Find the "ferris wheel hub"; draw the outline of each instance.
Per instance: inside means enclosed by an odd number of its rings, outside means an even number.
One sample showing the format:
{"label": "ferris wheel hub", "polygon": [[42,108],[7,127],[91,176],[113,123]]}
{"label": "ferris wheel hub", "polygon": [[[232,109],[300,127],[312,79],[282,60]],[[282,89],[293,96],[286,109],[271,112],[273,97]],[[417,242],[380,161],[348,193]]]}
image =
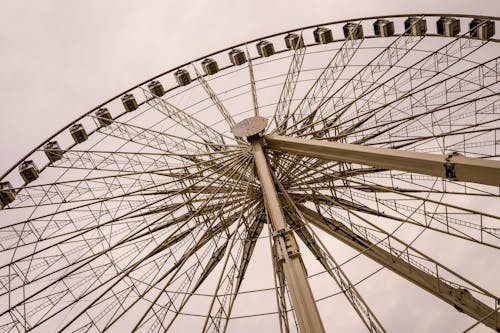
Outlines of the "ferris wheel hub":
{"label": "ferris wheel hub", "polygon": [[233,134],[237,137],[247,138],[249,139],[258,135],[262,134],[266,128],[268,122],[267,118],[259,116],[255,116],[253,117],[247,118],[241,121],[235,125],[232,129]]}

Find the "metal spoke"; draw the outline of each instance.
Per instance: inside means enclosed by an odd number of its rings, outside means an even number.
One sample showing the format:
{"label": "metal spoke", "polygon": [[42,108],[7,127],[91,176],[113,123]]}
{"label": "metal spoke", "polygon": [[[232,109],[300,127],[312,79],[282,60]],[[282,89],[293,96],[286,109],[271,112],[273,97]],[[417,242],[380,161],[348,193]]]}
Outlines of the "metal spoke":
{"label": "metal spoke", "polygon": [[[346,207],[376,217],[382,217],[389,220],[402,222],[410,224],[495,248],[499,248],[500,228],[496,227],[499,217],[477,210],[460,207],[444,200],[431,199],[430,195],[439,198],[446,194],[458,195],[463,194],[468,196],[472,194],[459,192],[451,193],[445,186],[435,181],[423,191],[416,189],[403,190],[397,186],[389,187],[370,182],[354,174],[350,178],[344,174],[319,171],[315,170],[318,174],[323,176],[324,181],[334,180],[340,181],[350,186],[329,185],[324,187],[317,187],[314,182],[305,182],[295,189],[289,190],[290,195],[300,202],[320,203],[334,207]],[[310,193],[312,191],[321,191],[322,199]],[[397,180],[399,176],[392,171],[391,179]],[[304,189],[309,194],[301,194]],[[484,195],[491,196],[487,191]],[[329,189],[335,187],[334,192]],[[483,195],[479,191],[476,195]],[[415,184],[407,184],[413,187]],[[330,190],[330,194],[324,192]],[[474,187],[468,190],[473,191]]]}
{"label": "metal spoke", "polygon": [[230,114],[222,103],[218,96],[213,90],[205,79],[199,72],[195,66],[193,64],[193,67],[196,73],[198,81],[199,81],[201,85],[212,100],[215,105],[221,114],[224,118],[229,127],[232,128],[236,124],[231,114]]}
{"label": "metal spoke", "polygon": [[279,184],[280,190],[286,200],[285,211],[288,207],[287,211],[289,218],[287,221],[304,243],[318,260],[325,269],[332,277],[347,298],[351,305],[370,332],[387,332],[384,328],[363,299],[349,280],[347,276],[321,241],[305,223],[305,218],[297,207],[296,203],[290,197],[281,184]]}
{"label": "metal spoke", "polygon": [[277,106],[273,116],[272,122],[269,123],[269,127],[274,122],[276,128],[282,130],[286,127],[287,120],[290,116],[290,111],[292,100],[300,73],[306,52],[306,48],[303,44],[303,37],[301,33],[298,41],[295,46],[291,62],[282,88]]}
{"label": "metal spoke", "polygon": [[[473,296],[469,290],[477,292],[490,298],[494,303],[499,298],[462,277],[457,273],[437,262],[431,258],[416,250],[409,245],[389,234],[372,224],[369,224],[382,233],[386,239],[381,239],[369,234],[365,227],[356,226],[356,231],[364,234],[375,240],[376,244],[359,235],[338,221],[325,218],[302,205],[300,209],[309,222],[347,244],[354,247],[365,255],[395,272],[463,312],[478,320],[482,320],[494,310]],[[486,325],[493,329],[498,330],[498,318],[491,315]],[[402,244],[405,249],[399,250],[390,244],[390,240]],[[455,281],[451,281],[439,275],[450,274]],[[387,250],[381,249],[380,245],[384,246]],[[358,215],[351,210],[351,214]]]}
{"label": "metal spoke", "polygon": [[[378,83],[385,73],[388,73],[393,63],[402,59],[408,52],[411,48],[404,47],[402,48],[398,47],[396,52],[392,52],[388,47],[384,52],[380,54],[380,60],[388,61],[388,65],[382,66],[375,64],[376,71],[371,70],[371,63],[354,77],[354,81],[345,83],[341,89],[349,89],[354,98],[350,101],[346,101],[346,97],[350,95],[342,90],[336,91],[327,98],[323,104],[323,109],[319,109],[319,114],[323,117],[316,122],[321,123],[330,117],[334,117],[325,125],[328,127],[337,122],[344,114],[349,117],[346,113],[352,105],[358,113],[364,108],[370,108],[371,103],[366,102],[360,107],[356,106],[356,101],[366,96],[374,96],[378,91],[383,90],[383,95],[396,98],[402,93],[398,90],[402,82],[412,81],[416,82],[410,86],[417,87],[422,84],[422,78],[426,82],[439,73],[444,72],[456,64],[462,59],[475,52],[485,44],[481,42],[475,42],[468,38],[461,38],[465,33],[433,52],[429,54],[411,66],[380,83]],[[329,107],[328,111],[324,110],[327,102],[333,98],[333,106]],[[421,73],[429,70],[432,74],[428,76],[417,75],[414,73]],[[305,123],[308,118],[304,117],[301,121]],[[369,79],[362,75],[368,75],[373,76]],[[417,37],[416,42],[420,41],[421,37]],[[415,37],[410,37],[413,41],[415,44]],[[334,98],[334,96],[343,96],[340,98]],[[374,73],[380,76],[373,77]],[[392,55],[397,55],[393,60]],[[305,127],[311,127],[307,123]],[[372,83],[367,85],[364,82]],[[367,100],[372,101],[373,97]],[[385,69],[386,72],[380,72]],[[352,83],[353,87],[349,87]],[[457,53],[459,57],[455,56]]]}
{"label": "metal spoke", "polygon": [[[179,272],[179,269],[183,267],[184,264],[191,255],[185,255],[175,266],[168,271],[162,276],[158,278],[158,282],[162,280],[170,274],[170,272]],[[194,253],[206,243],[210,240],[209,233],[212,232],[210,229],[207,229],[204,236],[199,240],[197,244],[195,244],[191,251]],[[177,225],[175,232],[180,229],[190,221],[191,221],[191,217],[186,219],[183,219],[184,223],[183,221],[178,227]],[[208,205],[208,201],[207,201],[193,213],[198,213],[204,211],[204,205]],[[152,289],[152,287],[157,283],[154,283],[147,288],[143,293],[149,293]],[[169,280],[170,282],[175,277],[177,273],[174,273]],[[199,222],[202,223],[206,222],[206,218]],[[155,254],[159,252],[158,250],[154,251]],[[124,310],[120,316],[126,312]],[[65,325],[67,326],[72,322],[70,322]],[[118,318],[120,317],[116,317],[113,322]],[[152,306],[155,302],[152,302],[151,305]],[[94,302],[98,300],[99,299],[95,299]],[[135,301],[132,305],[136,304]],[[76,319],[78,316],[73,318]],[[210,209],[207,213],[211,211]]]}
{"label": "metal spoke", "polygon": [[145,89],[142,89],[144,93],[148,98],[148,102],[151,106],[153,108],[165,116],[171,119],[193,135],[204,141],[207,140],[207,144],[213,145],[213,150],[217,150],[222,149],[214,144],[220,145],[221,147],[225,145],[225,139],[234,139],[217,131],[213,128],[205,124],[189,114],[170,103],[164,98],[157,96]]}
{"label": "metal spoke", "polygon": [[252,59],[248,51],[248,47],[246,45],[246,53],[248,61],[248,65],[250,84],[252,94],[252,98],[254,113],[255,116],[259,116],[258,96],[257,93],[253,66]]}
{"label": "metal spoke", "polygon": [[[419,14],[349,19],[300,28],[241,43],[187,62],[136,85],[80,116],[35,147],[0,176],[0,333],[28,331],[114,332],[126,329],[141,332],[187,332],[272,331],[287,332],[360,331],[379,332],[405,330],[394,317],[404,316],[418,330],[472,331],[480,326],[500,330],[499,296],[495,280],[500,242],[500,41],[493,35],[500,18],[464,15]],[[407,312],[428,298],[442,301],[424,303],[426,308]]]}
{"label": "metal spoke", "polygon": [[[307,114],[308,119],[313,119],[315,114],[313,111],[317,105],[321,104],[332,88],[332,84],[340,75],[349,63],[351,59],[361,45],[363,39],[347,38],[346,39],[319,76],[293,112],[289,114],[287,113],[280,123],[277,124],[275,131],[282,133],[284,129],[291,128],[295,129],[300,116]],[[295,62],[301,65],[303,58],[301,60],[300,53],[297,59],[292,60],[292,65],[297,66]],[[291,125],[287,124],[291,119]],[[357,22],[358,26],[362,23]],[[295,51],[298,52],[300,48]]]}

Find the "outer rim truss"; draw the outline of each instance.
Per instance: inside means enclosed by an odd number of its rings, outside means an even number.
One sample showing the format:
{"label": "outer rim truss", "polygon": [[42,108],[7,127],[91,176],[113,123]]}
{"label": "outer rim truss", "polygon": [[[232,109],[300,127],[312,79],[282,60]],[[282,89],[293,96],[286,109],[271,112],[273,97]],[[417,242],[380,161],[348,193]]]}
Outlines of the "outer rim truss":
{"label": "outer rim truss", "polygon": [[[239,138],[232,138],[228,133],[207,125],[197,119],[174,102],[150,92],[143,86],[151,80],[172,72],[176,69],[193,65],[199,83],[211,100],[211,106],[216,107],[225,120],[215,124],[233,125],[233,114],[229,113],[225,104],[225,100],[216,94],[216,85],[212,86],[209,78],[199,73],[195,62],[235,47],[246,46],[259,40],[255,39],[208,55],[160,74],[131,88],[124,93],[137,89],[144,93],[146,99],[138,105],[153,110],[181,125],[189,132],[189,137],[167,134],[152,125],[148,125],[127,123],[127,117],[124,112],[114,118],[114,124],[108,127],[101,124],[89,134],[102,133],[105,138],[117,138],[130,141],[138,145],[138,152],[107,151],[89,150],[78,151],[73,149],[75,145],[71,144],[65,154],[67,158],[64,163],[48,164],[41,171],[55,167],[65,170],[82,169],[82,176],[77,179],[67,180],[59,178],[53,183],[23,185],[15,190],[24,192],[21,204],[12,208],[28,209],[56,207],[56,213],[30,217],[12,226],[12,232],[20,235],[17,244],[9,242],[7,251],[35,247],[28,255],[17,259],[12,267],[13,285],[15,290],[22,291],[32,282],[52,277],[51,265],[67,258],[63,248],[55,252],[54,256],[41,263],[36,255],[44,250],[42,241],[56,239],[60,237],[81,236],[91,232],[97,233],[89,237],[85,236],[75,242],[82,253],[80,259],[68,260],[72,270],[79,260],[86,261],[98,256],[108,257],[110,266],[117,270],[116,275],[121,281],[128,279],[128,271],[119,272],[120,265],[133,269],[141,265],[150,258],[161,253],[165,258],[174,257],[175,248],[185,246],[189,255],[196,258],[193,267],[181,272],[182,277],[176,275],[186,261],[184,256],[173,265],[174,275],[168,277],[168,282],[158,280],[164,288],[152,284],[144,290],[132,292],[136,281],[142,280],[136,277],[125,282],[125,291],[139,296],[132,305],[127,305],[127,309],[105,325],[106,330],[129,310],[152,290],[159,293],[149,298],[148,310],[137,323],[136,327],[143,326],[148,321],[154,322],[151,327],[161,327],[169,312],[175,312],[174,318],[178,316],[189,298],[196,293],[199,286],[207,279],[210,272],[215,271],[219,262],[224,264],[217,285],[217,289],[211,297],[211,306],[205,319],[204,330],[227,328],[233,306],[255,246],[256,238],[259,238],[265,220],[264,207],[267,211],[270,230],[276,233],[271,251],[279,262],[274,272],[280,279],[276,288],[278,308],[281,317],[280,325],[288,331],[288,311],[284,295],[287,288],[292,291],[293,304],[303,331],[324,331],[307,279],[298,250],[289,255],[287,246],[296,247],[294,233],[287,228],[308,228],[306,221],[335,237],[426,290],[493,329],[500,329],[498,315],[494,316],[496,310],[470,295],[467,291],[429,274],[401,258],[408,253],[403,251],[395,255],[392,248],[387,252],[376,242],[371,242],[369,237],[353,232],[353,225],[344,224],[327,215],[320,214],[319,206],[342,208],[351,215],[357,215],[356,211],[388,218],[394,217],[394,221],[405,222],[414,214],[421,214],[422,219],[430,218],[443,219],[447,222],[448,215],[426,210],[422,213],[410,204],[405,207],[410,212],[399,215],[382,214],[382,209],[372,209],[347,192],[352,190],[362,197],[364,192],[373,194],[370,198],[382,206],[389,207],[393,203],[395,212],[403,204],[378,200],[377,192],[396,192],[401,196],[412,191],[420,191],[427,194],[448,194],[446,187],[435,189],[433,185],[404,189],[390,186],[386,188],[371,186],[369,182],[347,183],[346,178],[381,173],[386,169],[403,170],[413,174],[418,173],[435,177],[498,186],[500,181],[500,161],[490,160],[491,156],[486,154],[484,160],[457,155],[439,155],[350,144],[334,143],[326,140],[337,140],[342,142],[349,134],[357,134],[358,128],[371,119],[365,116],[363,107],[370,99],[370,89],[363,88],[363,74],[360,80],[352,78],[348,82],[359,88],[362,96],[358,99],[365,104],[356,110],[354,119],[342,120],[339,133],[326,133],[335,126],[328,113],[323,113],[322,106],[329,101],[331,92],[318,90],[318,95],[311,96],[316,102],[310,103],[309,96],[305,96],[302,103],[312,109],[310,115],[306,106],[298,114],[299,118],[293,118],[294,124],[286,134],[325,139],[325,140],[309,140],[280,136],[266,136],[263,140],[267,143],[268,155],[263,151],[260,138],[253,138],[253,156],[250,147]],[[288,118],[293,99],[294,92],[302,66],[302,62],[311,45],[303,48],[296,49],[287,73],[280,99],[276,107],[274,123],[278,123],[280,117]],[[122,261],[114,267],[115,259],[112,253],[111,236],[108,244],[109,248],[103,251],[93,250],[103,245],[98,240],[107,240],[107,228],[112,226],[116,222],[118,228],[126,230],[123,234],[115,231],[115,235],[123,238],[117,245],[133,240],[129,246],[134,247],[139,257],[142,251],[146,251],[146,258],[129,266]],[[313,87],[328,85],[330,81],[336,81],[348,63],[351,56],[355,56],[358,48],[365,42],[364,38],[354,40],[347,38],[342,40],[342,45],[328,67],[331,72],[321,76],[314,82]],[[469,31],[446,44],[443,48],[447,50],[450,45],[458,44],[457,53],[464,51],[467,56],[490,41],[499,43],[497,39],[479,40],[468,37]],[[396,42],[386,45],[380,55],[386,55],[401,48],[407,51],[425,37],[403,35],[394,35]],[[257,101],[257,86],[259,82],[254,76],[252,60],[259,66],[259,57],[251,58],[247,48],[248,66],[250,77],[250,89],[253,99],[252,113],[259,115],[259,102],[264,109],[266,102]],[[320,258],[327,271],[336,265],[327,262],[328,256],[318,247],[312,246],[314,239],[313,233],[308,233],[306,229],[296,232],[315,256]],[[500,238],[500,229],[488,230],[491,225],[487,225],[483,228],[482,222],[466,224],[468,216],[453,221],[459,224],[476,229],[479,224],[481,243],[484,235]],[[450,85],[464,96],[468,84],[474,85],[474,77],[468,77],[467,71],[455,86],[449,75],[440,83]],[[93,303],[100,303],[101,298],[109,297],[116,303],[127,298],[121,289],[117,294],[112,287],[95,299]],[[463,60],[461,55],[445,52],[441,54],[436,50],[431,50],[428,55],[429,59],[443,54],[444,63],[453,63]],[[431,86],[426,86],[416,97],[410,96],[424,108],[427,107],[426,92]],[[18,267],[25,262],[19,259],[26,259],[30,267],[41,268],[42,272],[28,276],[29,269],[25,272]],[[118,99],[123,93],[80,116],[76,121],[88,116],[97,123],[97,119],[90,113],[112,101]],[[149,235],[159,235],[150,239],[155,248],[147,251],[140,239]],[[500,196],[490,189],[483,191],[473,188],[474,194],[483,197]],[[478,72],[487,71],[490,65],[496,69],[498,58],[490,63],[477,64]],[[332,165],[338,168],[337,184],[333,185],[332,175],[324,171]],[[61,228],[65,233],[59,234],[43,227],[36,227],[37,221],[45,222],[52,228]],[[392,76],[394,88],[380,84],[374,89],[387,89],[397,95],[396,76]],[[360,72],[373,70],[388,71],[391,66],[383,65],[378,69],[365,64]],[[326,25],[357,21],[359,25],[372,17],[324,23]],[[371,322],[371,315],[367,315],[368,320],[364,320],[366,326],[373,331],[384,331]],[[93,219],[100,222],[98,226],[81,225],[76,222],[80,217],[85,222]],[[479,291],[497,303],[499,298],[478,287],[473,292]],[[21,303],[18,308],[4,312],[12,316],[22,316]],[[90,275],[99,276],[101,267],[89,265]],[[269,38],[300,30],[313,28],[317,25],[270,35],[263,38]],[[374,137],[362,132],[362,138],[353,142],[362,144]],[[177,282],[181,285],[176,293],[170,293],[167,287]],[[467,195],[469,190],[469,184],[464,184],[456,193]],[[46,301],[59,300],[59,294],[54,293],[46,296]],[[197,282],[189,279],[188,272],[199,272]],[[480,87],[472,91],[490,90],[490,85],[482,82]],[[93,170],[104,171],[115,175],[99,175],[94,178]],[[449,14],[445,16],[477,18],[486,18],[479,16]],[[411,143],[401,139],[398,148],[411,147]],[[374,122],[373,126],[383,133],[385,124]],[[390,138],[374,144],[383,147],[392,142]],[[18,164],[33,155],[44,143],[26,155]],[[253,157],[256,166],[258,177],[250,171]],[[10,176],[17,165],[13,165],[0,179]],[[467,102],[480,102],[484,95],[479,94]],[[391,106],[392,101],[377,100],[375,104],[387,105]],[[305,203],[318,205],[316,213],[307,207]],[[90,306],[79,312],[83,316],[89,316],[93,325],[94,321],[86,311]],[[58,220],[58,214],[68,214],[69,223],[62,218]],[[72,278],[70,273],[59,278],[66,287],[66,277]],[[170,218],[167,224],[154,224],[166,217]],[[369,168],[346,165],[349,163],[373,166]],[[415,201],[421,200],[424,205],[433,201],[414,197]],[[115,200],[117,207],[107,208],[109,202]],[[160,152],[142,151],[150,146]],[[304,189],[312,189],[309,196],[300,196],[305,193]],[[157,300],[164,300],[168,306],[161,307]],[[405,57],[406,53],[402,52],[397,54],[398,60]],[[160,268],[166,261],[152,262]],[[405,14],[388,16],[393,18],[410,16]],[[69,202],[76,205],[66,209],[64,204]],[[71,124],[53,135],[51,139],[57,136]],[[421,17],[432,16],[439,16],[443,14],[425,14]],[[80,210],[87,215],[82,216],[73,212]],[[301,166],[302,161],[311,162],[311,165]],[[488,214],[477,213],[478,218],[481,219]],[[304,300],[296,300],[302,291]],[[318,129],[314,127],[318,124],[323,124],[324,128]],[[322,194],[331,189],[332,196]],[[166,90],[170,92],[180,87],[176,86]],[[343,180],[345,185],[333,188]],[[373,76],[374,80],[370,84],[381,83]],[[37,202],[37,193],[44,197]],[[75,297],[68,302],[76,302],[80,299]],[[290,153],[296,155],[291,157],[280,153]],[[500,154],[492,152],[493,158],[497,158]],[[339,163],[329,165],[326,161],[334,161]],[[123,215],[123,206],[129,206],[126,211]],[[181,303],[176,298],[183,294]],[[37,308],[31,308],[28,313],[33,313]],[[410,71],[414,65],[410,65],[405,69]],[[58,308],[54,305],[47,313]],[[452,205],[443,204],[445,210]],[[174,323],[173,319],[166,327],[170,327]],[[301,308],[296,305],[300,303],[306,304]],[[406,45],[406,38],[413,40]],[[93,283],[102,282],[99,277]],[[65,245],[62,241],[54,246]],[[337,198],[335,194],[345,191]],[[247,216],[247,211],[256,215]],[[239,247],[238,256],[233,256]],[[340,282],[341,290],[346,286]],[[99,288],[88,288],[89,292]],[[91,206],[99,204],[100,209]],[[130,236],[127,232],[138,233]],[[341,58],[349,52],[349,57]],[[406,243],[406,251],[411,247]],[[109,290],[113,295],[105,295]],[[489,16],[488,19],[500,20]],[[431,33],[424,36],[436,36]],[[282,49],[276,53],[288,51]],[[9,288],[11,283],[9,270]],[[24,304],[24,316],[27,308]],[[48,314],[56,316],[58,312]],[[312,157],[304,160],[303,156]],[[142,282],[140,287],[148,284]],[[375,37],[367,35],[367,39]],[[491,85],[499,83],[495,80]],[[228,144],[226,140],[235,142]],[[73,241],[73,237],[65,239]],[[462,92],[463,83],[466,87]],[[132,226],[127,228],[129,221]],[[78,316],[71,320],[77,321]],[[441,73],[439,68],[435,73]],[[444,228],[450,228],[447,223]],[[226,66],[224,70],[233,66]],[[294,184],[291,180],[297,180]]]}

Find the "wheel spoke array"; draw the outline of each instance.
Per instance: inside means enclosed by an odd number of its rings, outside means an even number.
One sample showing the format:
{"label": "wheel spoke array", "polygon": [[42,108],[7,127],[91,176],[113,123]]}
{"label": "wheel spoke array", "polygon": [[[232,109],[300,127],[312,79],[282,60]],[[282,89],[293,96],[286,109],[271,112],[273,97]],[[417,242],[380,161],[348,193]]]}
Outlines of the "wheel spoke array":
{"label": "wheel spoke array", "polygon": [[[405,331],[397,317],[411,318],[414,302],[439,315],[443,322],[433,323],[437,330],[462,331],[480,326],[500,330],[498,267],[500,244],[500,180],[500,61],[498,40],[493,38],[495,18],[459,16],[420,15],[357,19],[298,29],[247,42],[193,61],[143,82],[78,118],[28,154],[0,178],[0,332],[37,331],[105,332],[128,331],[148,332],[183,331],[221,332],[286,331]],[[412,318],[417,332],[430,328]],[[242,125],[247,136],[237,134]]]}

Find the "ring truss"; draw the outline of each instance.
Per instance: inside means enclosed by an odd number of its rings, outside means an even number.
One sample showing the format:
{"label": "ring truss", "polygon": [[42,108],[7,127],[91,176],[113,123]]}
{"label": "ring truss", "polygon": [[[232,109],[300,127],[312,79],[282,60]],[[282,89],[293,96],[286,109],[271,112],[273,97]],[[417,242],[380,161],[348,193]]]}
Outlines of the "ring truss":
{"label": "ring truss", "polygon": [[[143,82],[86,113],[36,147],[0,178],[0,252],[0,332],[37,331],[93,332],[131,330],[150,332],[171,331],[341,331],[464,331],[500,328],[498,266],[500,243],[499,184],[500,86],[499,43],[488,31],[500,18],[459,15],[423,14],[354,19],[301,28],[246,42],[195,60]],[[241,122],[249,126],[248,135],[236,136],[231,130]],[[372,25],[383,23],[388,30],[371,36]],[[255,117],[266,119],[267,125],[252,132]],[[398,318],[419,318],[415,311],[429,320],[407,322]],[[237,48],[240,52],[230,63],[227,53]],[[27,180],[17,174],[19,167]]]}

